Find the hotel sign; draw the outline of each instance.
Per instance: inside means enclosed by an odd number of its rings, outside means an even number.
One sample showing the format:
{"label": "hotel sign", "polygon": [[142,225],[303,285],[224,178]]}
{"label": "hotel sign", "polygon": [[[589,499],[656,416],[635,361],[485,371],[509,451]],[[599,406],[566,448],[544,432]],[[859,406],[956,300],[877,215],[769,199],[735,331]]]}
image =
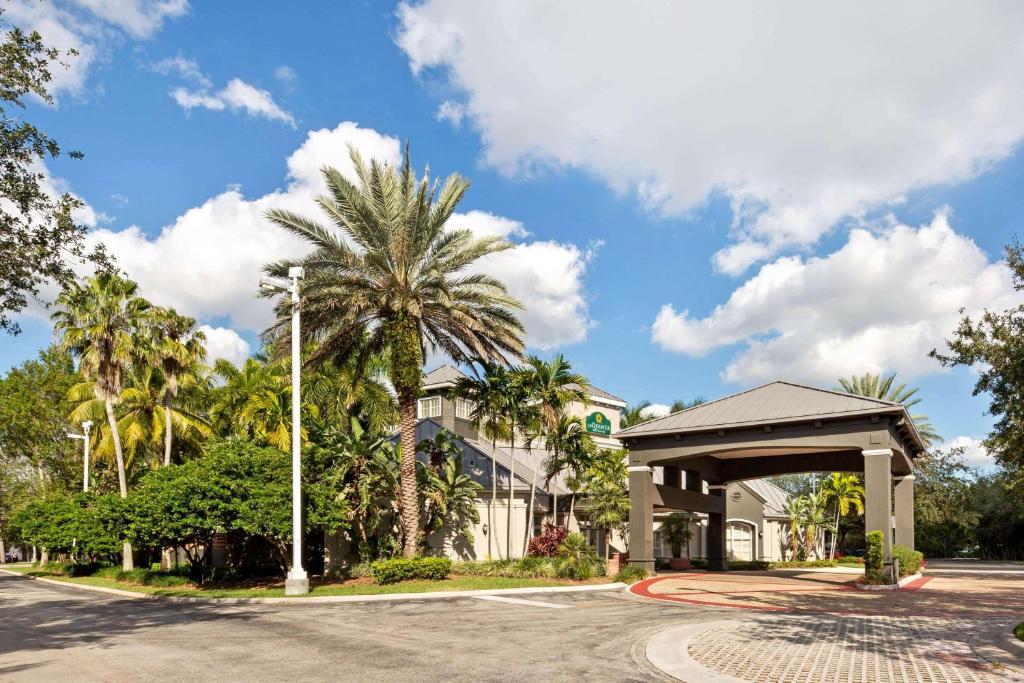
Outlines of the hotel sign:
{"label": "hotel sign", "polygon": [[596,411],[586,416],[585,425],[586,431],[589,433],[607,436],[611,434],[611,424],[607,416],[600,412]]}

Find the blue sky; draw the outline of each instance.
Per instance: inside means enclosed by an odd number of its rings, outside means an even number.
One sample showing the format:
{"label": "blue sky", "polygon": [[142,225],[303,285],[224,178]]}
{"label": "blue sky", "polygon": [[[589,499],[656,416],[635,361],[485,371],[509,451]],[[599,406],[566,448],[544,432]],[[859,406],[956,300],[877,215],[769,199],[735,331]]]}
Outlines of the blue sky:
{"label": "blue sky", "polygon": [[[566,3],[540,10],[521,3],[248,3],[244,12],[230,3],[65,0],[11,4],[6,17],[82,54],[55,82],[58,106],[30,105],[29,117],[86,159],[48,162],[53,181],[89,203],[84,219],[153,300],[194,315],[207,327],[215,353],[237,360],[255,341],[269,311],[252,297],[260,263],[299,248],[259,218],[268,207],[286,206],[312,214],[318,165],[346,167],[345,144],[388,159],[410,140],[415,162],[440,176],[457,170],[473,180],[461,220],[482,234],[504,234],[518,245],[509,257],[486,265],[523,299],[531,349],[544,356],[563,351],[597,385],[633,401],[720,396],[779,377],[829,387],[843,374],[894,370],[921,389],[923,407],[943,435],[984,458],[976,443],[990,425],[984,397],[973,397],[970,370],[944,371],[925,356],[954,326],[961,306],[973,311],[1020,301],[998,259],[1024,217],[1020,67],[1024,66],[1024,19],[1019,8],[983,2],[920,21],[928,3],[839,8],[797,3],[773,13],[753,3],[742,13],[678,2],[629,12],[616,3]],[[43,315],[37,309],[21,317],[24,334],[0,339],[0,367],[30,358],[51,336]]]}

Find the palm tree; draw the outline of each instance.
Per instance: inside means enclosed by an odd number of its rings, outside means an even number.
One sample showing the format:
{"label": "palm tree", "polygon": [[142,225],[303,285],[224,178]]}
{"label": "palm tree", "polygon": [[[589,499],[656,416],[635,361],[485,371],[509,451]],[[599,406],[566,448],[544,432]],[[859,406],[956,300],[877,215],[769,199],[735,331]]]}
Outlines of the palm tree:
{"label": "palm tree", "polygon": [[586,432],[584,424],[580,418],[562,415],[553,429],[545,435],[545,447],[553,454],[547,461],[545,486],[549,487],[552,480],[564,471],[570,473],[566,481],[568,488],[574,492],[570,498],[569,521],[573,516],[577,484],[581,483],[582,476],[590,469],[597,452],[596,447],[591,436]]}
{"label": "palm tree", "polygon": [[791,551],[791,559],[794,560],[798,559],[798,552],[801,526],[802,526],[807,506],[807,501],[806,497],[801,495],[790,498],[785,504],[784,511],[788,519]]}
{"label": "palm tree", "polygon": [[805,553],[808,559],[813,552],[820,559],[823,554],[822,542],[824,537],[822,532],[831,528],[829,521],[830,517],[827,508],[827,496],[822,490],[804,495],[805,501],[802,521],[805,527],[804,539],[805,543]]}
{"label": "palm tree", "polygon": [[303,397],[319,409],[321,422],[344,427],[350,424],[350,416],[354,416],[373,433],[383,433],[392,429],[398,422],[397,406],[386,382],[386,365],[382,358],[369,358],[367,366],[360,371],[351,362],[341,367],[327,361],[315,372],[306,374],[303,387]]}
{"label": "palm tree", "polygon": [[507,368],[497,363],[488,361],[478,361],[483,372],[475,377],[465,376],[458,378],[451,393],[453,398],[461,398],[469,402],[471,406],[469,418],[474,427],[480,430],[491,441],[492,453],[491,461],[492,467],[491,479],[492,487],[491,499],[488,508],[488,558],[496,556],[492,549],[492,541],[494,537],[497,495],[497,463],[494,454],[498,440],[509,438],[510,423],[505,412],[507,389],[510,378]]}
{"label": "palm tree", "polygon": [[454,539],[460,536],[472,543],[472,525],[479,522],[479,512],[476,506],[476,499],[482,487],[462,471],[461,457],[449,455],[436,471],[428,466],[421,468],[424,475],[424,497],[427,508],[427,529],[442,533],[442,550],[445,556],[450,556]]}
{"label": "palm tree", "polygon": [[587,514],[592,524],[603,530],[605,546],[605,559],[609,559],[609,548],[612,528],[622,524],[628,517],[630,504],[628,491],[622,481],[613,481],[602,478],[592,478],[586,489]]}
{"label": "palm tree", "polygon": [[[537,422],[536,437],[543,440],[549,432],[555,429],[567,406],[574,401],[586,405],[589,392],[589,383],[585,376],[579,373],[573,372],[571,364],[559,353],[551,362],[546,362],[536,356],[530,356],[523,370],[525,374],[524,381],[529,397],[529,402],[535,409],[538,417]],[[536,489],[536,467],[534,467],[530,498],[525,544],[527,543],[533,528],[534,505]],[[552,497],[552,509],[553,517],[557,517],[557,496]],[[553,518],[553,524],[557,524],[557,520]],[[532,443],[532,439],[526,443]]]}
{"label": "palm tree", "polygon": [[822,492],[827,500],[833,500],[835,507],[835,530],[828,559],[834,559],[840,519],[850,513],[852,509],[863,512],[864,506],[864,489],[856,475],[849,474],[833,473],[826,479],[822,488]]}
{"label": "palm tree", "polygon": [[[117,433],[123,436],[123,446],[126,450],[125,467],[130,470],[141,458],[147,466],[154,466],[160,462],[158,450],[166,441],[167,415],[170,414],[170,422],[187,443],[198,444],[213,434],[205,418],[183,406],[168,406],[165,401],[167,391],[161,373],[151,366],[135,366],[129,372],[117,400],[118,408]],[[68,418],[74,424],[87,420],[100,421],[104,412],[104,403],[95,397],[95,382],[83,382],[70,389],[69,398],[79,403]],[[97,458],[110,459],[114,454],[112,430],[100,428],[94,453]]]}
{"label": "palm tree", "polygon": [[[121,393],[124,375],[136,360],[138,353],[137,339],[143,336],[138,333],[146,326],[150,303],[137,295],[137,284],[112,272],[102,272],[81,282],[71,283],[57,298],[58,309],[53,315],[55,331],[61,335],[61,346],[79,360],[79,369],[85,379],[94,382],[95,397],[102,402],[111,433],[117,467],[120,496],[127,498],[127,482],[124,459],[114,406]],[[123,567],[126,572],[134,569],[131,546],[126,542],[123,547]]]}
{"label": "palm tree", "polygon": [[700,405],[706,402],[705,397],[698,397],[689,401],[676,399],[670,406],[670,414],[683,411]]}
{"label": "palm tree", "polygon": [[512,514],[514,495],[515,467],[515,453],[517,441],[517,436],[520,430],[528,432],[537,420],[537,413],[536,406],[529,403],[528,376],[521,368],[509,373],[510,380],[506,386],[506,391],[504,399],[504,410],[509,419],[510,459],[510,469],[508,485],[508,511],[506,529],[506,542],[507,556],[511,559],[512,523]]}
{"label": "palm tree", "polygon": [[[415,460],[416,402],[422,388],[422,363],[427,351],[440,350],[460,364],[477,357],[503,363],[521,357],[523,328],[513,310],[522,307],[495,278],[470,270],[483,257],[509,248],[511,244],[497,237],[476,239],[470,231],[446,225],[468,187],[468,182],[455,173],[439,189],[427,175],[417,181],[407,150],[400,170],[375,160],[366,164],[354,147],[349,150],[359,184],[350,183],[336,168],[323,169],[329,193],[316,200],[338,230],[329,230],[314,221],[284,210],[272,210],[266,215],[271,221],[308,242],[314,250],[303,259],[278,261],[265,267],[269,275],[283,277],[292,265],[306,268],[303,289],[303,335],[312,348],[307,361],[312,367],[329,360],[341,365],[355,357],[358,368],[374,353],[387,358],[389,377],[397,395],[400,416],[402,525],[404,530],[404,554],[409,558],[417,553],[418,505]],[[290,301],[279,302],[277,323],[266,333],[273,338],[286,334],[290,324]]]}
{"label": "palm tree", "polygon": [[205,342],[206,338],[202,331],[195,329],[195,319],[178,314],[174,309],[155,308],[152,312],[152,354],[164,377],[164,451],[163,466],[170,466],[173,440],[172,403],[177,397],[183,383],[187,385],[196,379],[198,369],[206,356]]}
{"label": "palm tree", "polygon": [[[921,398],[915,397],[920,388],[909,387],[905,384],[896,384],[896,372],[883,377],[877,374],[867,373],[863,375],[839,379],[835,391],[902,404],[908,411],[920,402]],[[936,432],[926,414],[910,414],[911,418],[926,449],[930,448],[934,442],[941,441],[941,436]]]}
{"label": "palm tree", "polygon": [[625,429],[634,426],[650,419],[648,412],[652,404],[649,400],[644,400],[639,403],[621,410],[619,423],[620,429]]}

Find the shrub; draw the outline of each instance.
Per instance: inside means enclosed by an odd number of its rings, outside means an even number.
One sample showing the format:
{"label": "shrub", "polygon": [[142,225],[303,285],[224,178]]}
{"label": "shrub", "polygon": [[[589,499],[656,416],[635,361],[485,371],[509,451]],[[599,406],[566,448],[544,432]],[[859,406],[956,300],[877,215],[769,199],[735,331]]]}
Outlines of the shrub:
{"label": "shrub", "polygon": [[691,559],[691,566],[696,569],[708,569],[708,563],[707,559],[700,558],[698,559]]}
{"label": "shrub", "polygon": [[[769,563],[766,568],[776,569],[797,568],[825,568],[838,566],[838,562],[834,560],[821,559],[823,560],[785,561]],[[734,563],[730,561],[730,567],[733,567]]]}
{"label": "shrub", "polygon": [[649,576],[647,570],[638,565],[628,565],[619,570],[615,577],[615,581],[630,584],[646,579]]}
{"label": "shrub", "polygon": [[841,564],[858,564],[863,565],[865,561],[864,558],[852,555],[845,555],[839,557],[837,561]]}
{"label": "shrub", "polygon": [[923,554],[908,547],[901,545],[895,545],[892,552],[894,560],[898,561],[899,569],[899,576],[902,577],[914,574],[920,570],[923,559]]}
{"label": "shrub", "polygon": [[750,561],[738,560],[729,560],[728,563],[730,570],[749,571],[761,571],[769,569],[769,564],[767,561],[757,560]]}
{"label": "shrub", "polygon": [[452,570],[452,562],[449,558],[429,557],[417,557],[415,558],[399,558],[376,561],[371,566],[371,573],[375,581],[379,584],[390,584],[412,579],[444,580]]}
{"label": "shrub", "polygon": [[678,558],[682,556],[682,549],[690,540],[692,535],[692,531],[690,527],[691,519],[690,515],[680,512],[674,512],[663,521],[660,529],[663,540],[669,545],[672,552],[673,557]]}
{"label": "shrub", "polygon": [[187,578],[174,574],[157,571],[150,569],[137,569],[129,572],[119,571],[116,580],[128,583],[150,586],[163,587],[174,587],[190,584]]}
{"label": "shrub", "polygon": [[496,560],[476,562],[458,562],[453,565],[452,575],[512,578],[549,578],[557,575],[554,561],[550,558],[544,557],[528,557],[514,560]]}
{"label": "shrub", "polygon": [[555,566],[558,577],[585,580],[592,578],[596,575],[604,575],[605,571],[604,564],[582,534],[574,532],[567,535],[566,540],[559,546]]}
{"label": "shrub", "polygon": [[883,535],[883,531],[869,531],[866,535],[865,582],[871,584],[881,584],[886,583],[886,579],[883,574],[883,555],[882,551]]}
{"label": "shrub", "polygon": [[557,527],[549,523],[544,525],[542,533],[530,539],[528,550],[528,556],[533,557],[556,557],[558,548],[564,543],[569,531],[563,527]]}

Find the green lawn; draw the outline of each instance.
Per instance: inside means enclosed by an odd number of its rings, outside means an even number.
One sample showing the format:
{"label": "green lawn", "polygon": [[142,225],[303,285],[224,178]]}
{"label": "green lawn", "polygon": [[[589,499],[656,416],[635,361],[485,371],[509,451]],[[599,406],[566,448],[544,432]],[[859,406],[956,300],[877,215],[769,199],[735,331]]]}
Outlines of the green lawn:
{"label": "green lawn", "polygon": [[[441,581],[425,580],[408,581],[389,585],[381,585],[365,582],[355,582],[315,585],[311,589],[308,597],[356,595],[370,595],[427,592],[581,585],[581,582],[556,579],[530,579],[487,577],[452,577]],[[3,568],[25,574],[58,580],[63,582],[111,588],[155,595],[185,597],[230,598],[284,597],[283,583],[279,586],[250,588],[213,587],[205,588],[193,587],[169,588],[135,584],[94,576],[73,578],[27,566]],[[607,582],[612,580],[603,578],[593,582]]]}

